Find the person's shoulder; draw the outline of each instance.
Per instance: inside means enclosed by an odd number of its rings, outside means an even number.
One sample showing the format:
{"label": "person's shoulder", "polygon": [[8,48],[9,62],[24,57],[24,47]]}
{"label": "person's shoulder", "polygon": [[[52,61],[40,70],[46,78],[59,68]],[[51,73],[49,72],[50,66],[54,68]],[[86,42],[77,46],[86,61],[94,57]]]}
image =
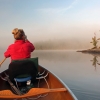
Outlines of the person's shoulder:
{"label": "person's shoulder", "polygon": [[15,43],[11,44],[10,43],[9,47],[12,47],[14,44]]}

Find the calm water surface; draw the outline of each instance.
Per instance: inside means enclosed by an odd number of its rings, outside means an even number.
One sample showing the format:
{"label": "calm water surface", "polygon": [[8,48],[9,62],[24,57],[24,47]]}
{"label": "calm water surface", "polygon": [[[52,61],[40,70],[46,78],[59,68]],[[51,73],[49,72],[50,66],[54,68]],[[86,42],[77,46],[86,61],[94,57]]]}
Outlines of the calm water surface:
{"label": "calm water surface", "polygon": [[[100,100],[100,55],[98,55],[86,54],[74,51],[51,51],[47,50],[49,51],[34,51],[32,55],[32,57],[39,57],[39,64],[43,66],[47,69],[54,73],[67,85],[76,96],[78,99],[79,100]],[[8,65],[10,60],[8,58],[3,64],[0,70],[1,71],[5,70],[8,66],[7,67],[7,63]],[[3,55],[0,59],[2,60]]]}

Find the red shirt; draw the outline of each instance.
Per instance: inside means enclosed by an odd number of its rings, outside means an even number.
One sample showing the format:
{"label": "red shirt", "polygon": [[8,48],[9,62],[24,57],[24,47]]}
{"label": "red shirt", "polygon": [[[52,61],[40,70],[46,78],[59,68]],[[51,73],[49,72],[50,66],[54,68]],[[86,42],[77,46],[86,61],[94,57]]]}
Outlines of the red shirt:
{"label": "red shirt", "polygon": [[31,56],[31,51],[32,53],[35,49],[34,45],[30,42],[27,40],[28,41],[20,40],[16,40],[15,43],[10,45],[7,50],[4,54],[4,55],[6,58],[11,57],[11,60],[16,60],[21,59],[30,58]]}

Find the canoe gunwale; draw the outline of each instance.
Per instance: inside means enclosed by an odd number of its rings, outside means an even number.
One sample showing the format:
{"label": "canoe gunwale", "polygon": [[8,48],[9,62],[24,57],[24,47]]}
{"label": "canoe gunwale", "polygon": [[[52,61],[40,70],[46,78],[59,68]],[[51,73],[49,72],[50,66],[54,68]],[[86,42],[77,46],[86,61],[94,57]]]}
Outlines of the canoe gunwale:
{"label": "canoe gunwale", "polygon": [[[55,74],[49,70],[50,73],[54,75],[64,86],[69,92],[72,96],[74,100],[78,100],[76,97],[66,84]],[[48,69],[45,68],[45,67],[38,65],[41,67],[48,71]]]}

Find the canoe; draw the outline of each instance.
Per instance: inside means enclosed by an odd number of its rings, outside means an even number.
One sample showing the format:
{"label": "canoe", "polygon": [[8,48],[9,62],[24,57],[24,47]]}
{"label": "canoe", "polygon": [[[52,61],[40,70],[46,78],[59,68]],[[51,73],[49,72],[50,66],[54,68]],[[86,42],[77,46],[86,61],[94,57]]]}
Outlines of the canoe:
{"label": "canoe", "polygon": [[[48,70],[45,68],[39,65],[38,64],[38,68],[40,76],[39,75],[36,79],[36,82],[34,83],[34,87],[30,88],[31,89],[27,92],[23,94],[21,94],[20,89],[19,91],[18,87],[10,82],[8,74],[8,69],[0,73],[0,100],[32,100],[36,99],[41,100],[78,100],[71,90],[70,90],[68,86],[64,84],[64,82],[53,73]],[[17,89],[18,93],[16,91]]]}

